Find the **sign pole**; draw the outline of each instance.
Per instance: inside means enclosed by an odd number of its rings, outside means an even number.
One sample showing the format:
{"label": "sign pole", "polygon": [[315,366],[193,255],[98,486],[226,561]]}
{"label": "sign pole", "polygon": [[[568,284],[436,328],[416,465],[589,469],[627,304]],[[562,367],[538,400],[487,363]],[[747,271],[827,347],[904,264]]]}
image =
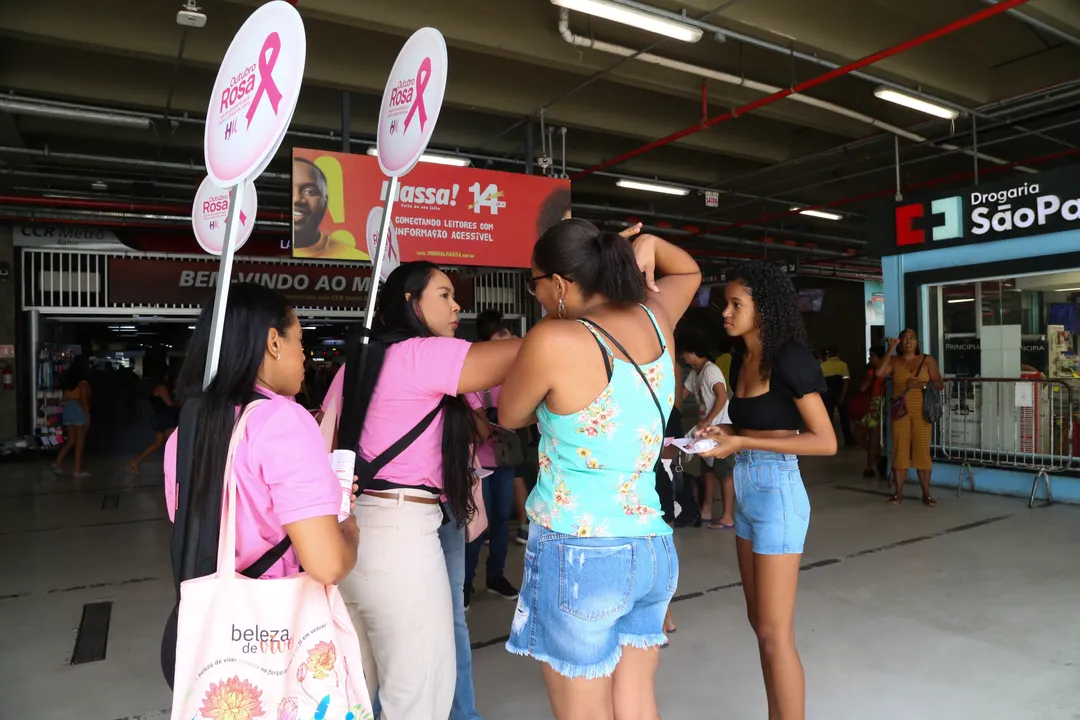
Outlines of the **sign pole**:
{"label": "sign pole", "polygon": [[235,242],[239,233],[238,215],[243,199],[245,180],[241,179],[229,192],[229,206],[226,219],[225,236],[217,278],[214,306],[212,318],[210,343],[208,347],[203,384],[205,390],[217,373],[228,297],[231,281]]}
{"label": "sign pole", "polygon": [[[385,254],[385,249],[389,241],[389,232],[395,198],[398,191],[399,179],[396,175],[391,177],[386,201],[380,226],[379,237],[376,249],[376,256],[373,260],[373,265],[370,290],[365,312],[364,321],[365,330],[370,331],[373,325],[377,290],[381,277],[381,272]],[[364,333],[362,340],[363,345],[368,345],[369,333]]]}

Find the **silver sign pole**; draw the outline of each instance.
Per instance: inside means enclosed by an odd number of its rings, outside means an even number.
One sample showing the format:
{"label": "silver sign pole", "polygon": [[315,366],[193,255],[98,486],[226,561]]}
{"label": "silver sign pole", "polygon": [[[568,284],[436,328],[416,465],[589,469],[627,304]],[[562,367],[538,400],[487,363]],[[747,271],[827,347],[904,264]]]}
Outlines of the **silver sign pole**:
{"label": "silver sign pole", "polygon": [[[388,242],[393,208],[398,189],[399,178],[395,176],[391,178],[379,232],[379,238],[376,249],[376,255],[373,259],[371,283],[365,312],[364,325],[366,330],[371,331],[375,312],[376,295],[381,276],[382,265],[386,254],[385,249]],[[368,345],[369,333],[365,332],[362,341],[363,345]]]}
{"label": "silver sign pole", "polygon": [[229,192],[229,205],[226,219],[225,240],[216,281],[216,289],[211,328],[211,336],[206,359],[204,379],[204,389],[208,386],[216,374],[218,367],[228,297],[231,281],[235,242],[239,232],[239,225],[236,220],[242,204],[246,179],[241,179]]}

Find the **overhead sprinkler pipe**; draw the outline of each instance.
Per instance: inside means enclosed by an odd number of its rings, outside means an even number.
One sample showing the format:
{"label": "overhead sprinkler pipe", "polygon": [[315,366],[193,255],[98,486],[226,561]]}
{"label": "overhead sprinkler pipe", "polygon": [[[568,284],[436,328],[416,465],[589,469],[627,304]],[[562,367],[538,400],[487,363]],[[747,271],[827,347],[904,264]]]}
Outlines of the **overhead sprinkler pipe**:
{"label": "overhead sprinkler pipe", "polygon": [[572,179],[578,179],[672,143],[680,139],[764,107],[780,100],[812,88],[911,49],[970,26],[1023,4],[1029,0],[1003,0],[997,4],[990,6],[919,36],[882,50],[780,91],[710,119],[703,123],[689,127],[619,156],[602,162],[574,175]]}
{"label": "overhead sprinkler pipe", "polygon": [[[686,63],[574,34],[569,28],[569,10],[563,9],[560,14],[559,31],[564,40],[570,44],[641,61],[697,76],[702,77],[702,110],[701,129],[707,128],[709,124],[706,83],[708,79],[772,95],[784,91],[780,87],[724,72]],[[789,100],[833,113],[868,125],[916,143],[930,142],[926,137],[898,126],[887,123],[867,115],[833,103],[810,96],[796,93],[788,96]],[[945,142],[935,142],[932,146],[948,152],[957,151],[972,155],[972,151]],[[1008,160],[990,155],[982,155],[983,160],[998,164],[1008,164]],[[1022,168],[1024,172],[1035,173],[1031,168]]]}
{"label": "overhead sprinkler pipe", "polygon": [[[763,215],[745,222],[734,223],[709,229],[711,231],[722,231],[740,227],[749,228],[763,222],[791,217],[805,210],[824,210],[883,197],[900,195],[904,192],[922,189],[952,182],[970,180],[974,173],[969,171],[946,176],[920,181],[904,185],[898,194],[896,187],[870,192],[862,195],[843,198],[825,203],[777,214]],[[1080,148],[1073,148],[1045,155],[1027,158],[1017,162],[1033,165],[1080,154]],[[1013,169],[1009,164],[980,170],[980,175],[984,176]]]}

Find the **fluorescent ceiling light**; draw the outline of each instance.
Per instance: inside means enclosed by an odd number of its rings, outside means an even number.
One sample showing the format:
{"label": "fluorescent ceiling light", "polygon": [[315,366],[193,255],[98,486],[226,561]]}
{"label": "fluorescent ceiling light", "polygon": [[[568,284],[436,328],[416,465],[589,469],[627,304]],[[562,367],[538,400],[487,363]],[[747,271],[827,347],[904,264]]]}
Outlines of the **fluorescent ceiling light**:
{"label": "fluorescent ceiling light", "polygon": [[879,87],[874,91],[875,96],[883,100],[907,107],[940,118],[952,120],[958,118],[959,112],[957,111],[887,87]]}
{"label": "fluorescent ceiling light", "polygon": [[1080,291],[1080,287],[1075,287],[1073,288],[1068,288],[1058,289],[1057,292],[1073,292]]}
{"label": "fluorescent ceiling light", "polygon": [[670,185],[657,184],[624,179],[621,179],[616,182],[616,186],[627,189],[638,190],[681,196],[685,196],[689,194],[689,189]]}
{"label": "fluorescent ceiling light", "polygon": [[147,117],[114,113],[79,110],[58,106],[24,102],[0,97],[0,110],[13,114],[52,118],[66,120],[71,120],[124,127],[145,129],[151,127],[151,120]]}
{"label": "fluorescent ceiling light", "polygon": [[974,298],[957,298],[955,299],[951,299],[947,301],[950,304],[954,304],[974,302]]}
{"label": "fluorescent ceiling light", "polygon": [[[464,157],[423,153],[419,159],[420,162],[462,167],[467,167],[471,165],[471,159]],[[377,147],[371,146],[366,151],[369,156],[378,156]]]}
{"label": "fluorescent ceiling light", "polygon": [[569,10],[576,11],[624,24],[686,42],[697,42],[703,35],[702,30],[691,25],[666,18],[657,14],[624,6],[608,0],[551,0],[552,4]]}
{"label": "fluorescent ceiling light", "polygon": [[791,208],[792,211],[798,211],[800,214],[821,219],[834,220],[839,220],[843,218],[842,214],[812,209],[801,210],[798,208]]}

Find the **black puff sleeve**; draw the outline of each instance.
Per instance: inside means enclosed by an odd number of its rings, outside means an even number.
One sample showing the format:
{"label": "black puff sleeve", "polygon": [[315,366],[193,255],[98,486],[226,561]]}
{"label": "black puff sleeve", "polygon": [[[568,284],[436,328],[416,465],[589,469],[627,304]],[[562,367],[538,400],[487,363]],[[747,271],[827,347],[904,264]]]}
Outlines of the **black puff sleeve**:
{"label": "black puff sleeve", "polygon": [[827,387],[820,364],[807,347],[797,342],[789,342],[773,358],[772,378],[779,380],[795,399],[811,393],[825,394]]}

